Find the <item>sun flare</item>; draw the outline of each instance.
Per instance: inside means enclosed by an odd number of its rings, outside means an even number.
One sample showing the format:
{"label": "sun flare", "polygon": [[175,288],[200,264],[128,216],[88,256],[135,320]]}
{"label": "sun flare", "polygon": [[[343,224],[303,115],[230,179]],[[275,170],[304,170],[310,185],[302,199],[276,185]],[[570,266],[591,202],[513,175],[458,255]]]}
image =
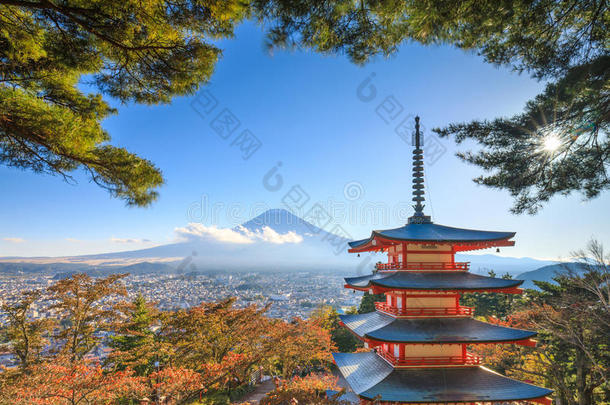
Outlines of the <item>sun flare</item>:
{"label": "sun flare", "polygon": [[559,149],[562,143],[558,136],[555,134],[550,133],[545,137],[544,138],[542,144],[543,145],[543,149],[548,152],[554,152]]}

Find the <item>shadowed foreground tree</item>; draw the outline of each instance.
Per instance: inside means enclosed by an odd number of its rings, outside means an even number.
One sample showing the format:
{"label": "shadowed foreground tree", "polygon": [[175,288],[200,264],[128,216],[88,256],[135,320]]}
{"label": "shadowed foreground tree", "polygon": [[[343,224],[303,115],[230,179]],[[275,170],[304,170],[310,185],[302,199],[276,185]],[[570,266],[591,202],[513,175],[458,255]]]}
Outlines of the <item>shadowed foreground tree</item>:
{"label": "shadowed foreground tree", "polygon": [[268,35],[270,47],[305,47],[324,53],[346,53],[355,63],[366,63],[374,54],[387,56],[397,51],[401,43],[412,41],[424,44],[449,44],[464,50],[474,50],[489,63],[509,66],[520,72],[524,71],[549,82],[546,91],[528,103],[523,114],[511,118],[452,125],[436,131],[442,136],[454,136],[457,141],[474,140],[483,148],[478,152],[461,154],[461,158],[493,173],[475,180],[481,184],[508,190],[515,198],[514,212],[534,212],[553,195],[579,192],[586,198],[592,198],[610,187],[607,170],[610,159],[610,140],[607,135],[610,123],[610,52],[608,46],[610,39],[610,9],[606,0],[543,0],[534,2],[526,0],[484,1],[474,0],[445,1],[431,0],[401,1],[301,0],[253,0],[256,15],[270,27]]}
{"label": "shadowed foreground tree", "polygon": [[587,252],[580,252],[583,273],[574,273],[569,266],[564,273],[556,275],[555,282],[535,282],[541,291],[528,291],[529,299],[520,310],[509,316],[506,322],[498,322],[507,326],[538,330],[538,346],[534,349],[511,345],[488,346],[477,349],[494,369],[513,376],[549,386],[554,389],[558,403],[565,405],[591,405],[610,401],[610,317],[610,308],[608,304],[610,296],[610,275],[609,258],[604,255],[601,245],[593,240]]}
{"label": "shadowed foreground tree", "polygon": [[478,177],[475,182],[491,187],[508,190],[515,200],[511,210],[515,213],[536,213],[545,201],[556,195],[569,195],[572,191],[579,192],[586,199],[591,199],[610,188],[609,170],[610,158],[610,56],[603,56],[590,62],[571,68],[556,82],[548,84],[545,91],[527,104],[523,113],[510,118],[501,118],[490,121],[476,121],[465,124],[454,124],[437,131],[441,136],[453,136],[458,143],[468,140],[475,140],[483,149],[476,152],[457,153],[460,158],[482,168],[491,174]]}

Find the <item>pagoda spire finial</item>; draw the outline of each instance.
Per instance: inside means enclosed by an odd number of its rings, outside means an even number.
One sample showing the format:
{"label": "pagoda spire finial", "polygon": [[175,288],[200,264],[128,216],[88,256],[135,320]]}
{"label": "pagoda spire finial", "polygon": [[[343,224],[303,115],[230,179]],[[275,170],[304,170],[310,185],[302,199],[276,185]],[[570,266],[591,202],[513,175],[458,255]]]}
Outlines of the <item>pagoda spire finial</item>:
{"label": "pagoda spire finial", "polygon": [[415,132],[413,135],[413,145],[415,148],[413,151],[413,196],[412,200],[416,203],[413,207],[415,211],[414,215],[408,219],[408,224],[427,223],[432,223],[430,216],[426,216],[423,211],[425,205],[421,203],[425,201],[424,194],[424,176],[423,155],[423,151],[422,147],[424,143],[423,135],[420,131],[420,116],[415,116]]}

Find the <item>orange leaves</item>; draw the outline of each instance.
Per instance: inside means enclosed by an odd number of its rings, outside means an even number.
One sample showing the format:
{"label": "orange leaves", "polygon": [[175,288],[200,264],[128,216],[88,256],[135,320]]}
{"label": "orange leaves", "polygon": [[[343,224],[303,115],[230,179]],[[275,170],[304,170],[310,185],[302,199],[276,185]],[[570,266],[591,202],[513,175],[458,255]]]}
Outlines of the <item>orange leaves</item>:
{"label": "orange leaves", "polygon": [[203,303],[188,310],[176,312],[165,318],[160,337],[173,348],[170,357],[173,364],[198,370],[201,369],[209,382],[222,386],[232,378],[243,382],[248,378],[250,369],[269,355],[274,345],[269,336],[269,331],[274,321],[264,316],[266,308],[261,309],[254,306],[243,308],[233,308],[234,299],[213,303]]}
{"label": "orange leaves", "polygon": [[332,342],[330,333],[315,321],[307,320],[295,319],[291,322],[277,321],[271,331],[271,338],[275,341],[277,345],[275,353],[279,360],[283,377],[288,378],[299,369],[304,367],[319,366],[323,367],[331,361],[330,354],[335,348]]}
{"label": "orange leaves", "polygon": [[201,374],[191,369],[169,367],[165,367],[149,375],[148,380],[152,390],[151,394],[156,395],[167,403],[179,403],[185,399],[191,397],[196,393],[204,390],[204,379]]}
{"label": "orange leaves", "polygon": [[29,364],[39,356],[43,348],[49,343],[48,336],[54,325],[54,320],[50,319],[33,319],[31,317],[34,305],[38,303],[42,295],[40,291],[27,291],[22,293],[21,299],[15,304],[3,304],[0,309],[7,317],[7,322],[2,329],[3,337],[6,340],[8,349],[19,359],[21,368],[27,368]]}
{"label": "orange leaves", "polygon": [[322,392],[326,390],[338,390],[338,377],[327,374],[310,374],[304,377],[295,377],[288,381],[282,381],[279,388],[284,390],[291,389],[301,390],[311,392]]}
{"label": "orange leaves", "polygon": [[118,313],[113,306],[105,307],[102,302],[116,296],[126,296],[126,291],[120,280],[126,276],[125,274],[115,274],[102,278],[95,279],[85,274],[76,274],[71,277],[57,282],[48,288],[52,298],[55,302],[50,308],[57,311],[62,318],[69,321],[67,327],[59,332],[57,338],[66,342],[62,350],[66,353],[70,353],[72,359],[81,358],[100,342],[94,335],[94,331],[108,329]]}
{"label": "orange leaves", "polygon": [[71,362],[63,356],[55,359],[51,362],[47,362],[36,365],[19,379],[16,384],[11,385],[11,391],[10,396],[14,404],[29,404],[52,405],[67,404],[71,405],[86,404],[107,404],[122,398],[135,397],[139,396],[146,390],[140,378],[133,376],[133,372],[129,370],[121,372],[106,374],[99,364],[82,361]]}
{"label": "orange leaves", "polygon": [[144,398],[162,398],[164,404],[174,404],[179,403],[204,391],[205,377],[200,373],[191,369],[172,367],[164,367],[146,376],[136,376],[132,370],[105,372],[99,364],[82,361],[69,362],[64,356],[52,362],[42,363],[32,368],[28,374],[23,374],[10,388],[10,392],[6,393],[9,403],[17,405],[78,405],[82,404],[93,405],[111,404],[130,399],[137,400]]}
{"label": "orange leaves", "polygon": [[[320,321],[295,319],[290,322],[268,318],[265,314],[267,309],[253,305],[242,308],[234,308],[234,299],[202,304],[185,310],[159,311],[155,304],[140,296],[130,303],[120,300],[125,291],[120,282],[122,274],[99,279],[79,274],[58,282],[48,288],[50,307],[58,316],[56,329],[50,333],[49,341],[60,348],[36,357],[37,364],[0,374],[0,405],[64,405],[125,403],[146,399],[171,404],[184,403],[202,395],[224,395],[251,382],[253,372],[281,373],[285,378],[325,368],[330,362],[330,353],[334,348],[330,333]],[[24,320],[30,301],[25,300],[23,306],[13,308],[16,316]],[[101,364],[87,360],[106,350],[112,350]],[[22,336],[16,333],[10,340],[32,340],[33,333]],[[295,380],[298,389],[307,391],[303,385],[310,380]],[[35,353],[39,353],[41,344],[27,346]],[[26,345],[13,345],[13,351]]]}
{"label": "orange leaves", "polygon": [[311,374],[304,377],[295,377],[291,379],[281,381],[277,388],[269,393],[260,402],[261,405],[286,405],[294,403],[295,398],[301,404],[324,404],[331,403],[325,399],[325,390],[340,390],[337,384],[338,378],[328,374]]}

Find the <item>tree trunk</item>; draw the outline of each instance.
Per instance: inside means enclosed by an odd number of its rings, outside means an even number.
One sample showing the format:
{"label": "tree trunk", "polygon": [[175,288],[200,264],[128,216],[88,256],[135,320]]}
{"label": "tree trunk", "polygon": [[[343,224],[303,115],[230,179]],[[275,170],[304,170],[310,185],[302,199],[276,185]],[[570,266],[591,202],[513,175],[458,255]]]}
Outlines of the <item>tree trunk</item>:
{"label": "tree trunk", "polygon": [[590,401],[587,394],[587,366],[587,360],[586,355],[580,348],[576,348],[576,354],[575,365],[577,369],[576,381],[577,395],[577,401],[578,405],[591,405]]}

